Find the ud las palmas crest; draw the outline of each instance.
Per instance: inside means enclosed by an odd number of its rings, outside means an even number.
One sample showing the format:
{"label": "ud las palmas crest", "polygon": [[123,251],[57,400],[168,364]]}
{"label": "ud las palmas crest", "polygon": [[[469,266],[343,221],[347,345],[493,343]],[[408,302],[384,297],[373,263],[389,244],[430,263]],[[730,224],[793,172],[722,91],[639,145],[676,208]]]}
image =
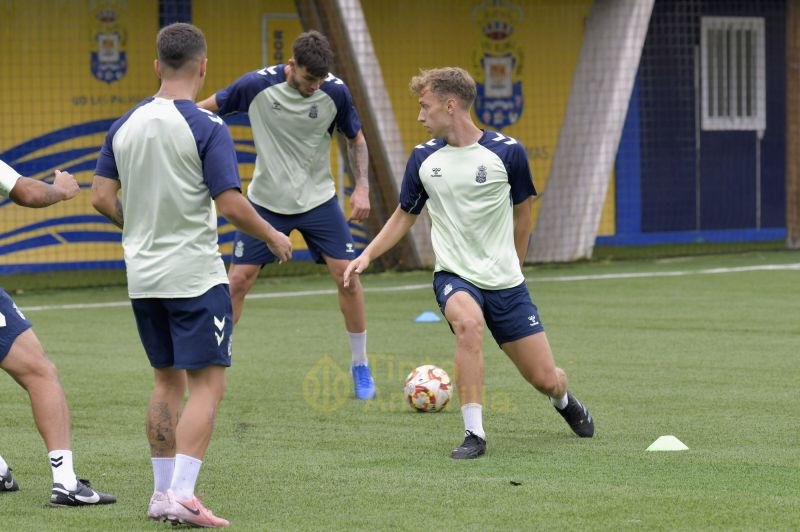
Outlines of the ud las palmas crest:
{"label": "ud las palmas crest", "polygon": [[91,70],[94,77],[99,80],[110,84],[120,80],[125,76],[127,69],[126,53],[124,49],[127,37],[125,28],[121,25],[120,20],[127,2],[119,1],[107,1],[92,2],[91,6],[92,22],[90,26],[92,42],[91,59]]}
{"label": "ud las palmas crest", "polygon": [[523,111],[523,103],[521,75],[523,55],[522,48],[516,41],[515,31],[519,28],[523,20],[523,9],[507,0],[484,0],[473,8],[472,19],[480,31],[480,45],[473,58],[473,72],[477,86],[475,109],[477,118],[489,127],[500,130],[518,121]]}

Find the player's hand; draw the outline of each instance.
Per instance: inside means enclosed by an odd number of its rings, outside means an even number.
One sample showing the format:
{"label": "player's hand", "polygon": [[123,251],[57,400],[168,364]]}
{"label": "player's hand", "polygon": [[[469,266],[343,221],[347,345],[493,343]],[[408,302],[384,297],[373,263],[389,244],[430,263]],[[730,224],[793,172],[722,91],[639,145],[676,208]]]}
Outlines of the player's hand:
{"label": "player's hand", "polygon": [[369,216],[370,208],[369,191],[368,187],[356,185],[350,197],[351,213],[347,221],[353,220],[358,221],[366,220]]}
{"label": "player's hand", "polygon": [[59,170],[55,170],[53,186],[60,190],[64,195],[64,201],[74,197],[79,193],[80,189],[79,185],[73,175],[68,172],[63,172]]}
{"label": "player's hand", "polygon": [[350,280],[352,276],[361,274],[370,264],[369,258],[362,253],[362,255],[350,262],[343,273],[343,283],[344,287],[349,287]]}
{"label": "player's hand", "polygon": [[276,256],[281,264],[291,260],[292,256],[292,246],[290,238],[281,232],[273,229],[272,236],[266,243],[271,252]]}

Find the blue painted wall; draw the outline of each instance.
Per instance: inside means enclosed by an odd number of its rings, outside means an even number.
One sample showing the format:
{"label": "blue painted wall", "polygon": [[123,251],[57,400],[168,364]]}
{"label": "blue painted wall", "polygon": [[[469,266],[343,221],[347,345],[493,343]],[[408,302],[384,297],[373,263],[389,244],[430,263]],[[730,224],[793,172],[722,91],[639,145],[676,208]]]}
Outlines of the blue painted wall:
{"label": "blue painted wall", "polygon": [[[650,23],[633,96],[624,128],[617,160],[617,235],[598,239],[598,244],[638,244],[694,241],[698,240],[721,241],[780,239],[785,237],[785,143],[786,133],[785,0],[767,0],[748,2],[685,0],[657,0]],[[696,129],[695,92],[695,50],[700,44],[700,21],[702,16],[760,16],[765,18],[767,111],[767,127],[761,146],[761,228],[756,232],[756,133],[741,131],[703,132]],[[700,194],[698,215],[698,170]],[[696,148],[699,133],[700,151]]]}

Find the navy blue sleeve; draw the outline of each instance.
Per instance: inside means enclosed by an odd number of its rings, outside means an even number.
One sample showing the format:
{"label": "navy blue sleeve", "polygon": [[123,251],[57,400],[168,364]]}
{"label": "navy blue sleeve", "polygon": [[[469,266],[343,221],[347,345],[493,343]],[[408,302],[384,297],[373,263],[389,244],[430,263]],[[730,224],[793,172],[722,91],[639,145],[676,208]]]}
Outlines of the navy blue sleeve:
{"label": "navy blue sleeve", "polygon": [[511,190],[511,195],[512,201],[515,205],[525,201],[528,197],[537,195],[533,182],[527,154],[521,145],[517,141],[513,145],[509,146],[503,161],[507,171]]}
{"label": "navy blue sleeve", "polygon": [[112,126],[112,130],[109,131],[106,136],[98,157],[95,171],[95,175],[119,180],[119,175],[112,146],[113,140],[113,135],[116,131]]}
{"label": "navy blue sleeve", "polygon": [[353,103],[351,94],[345,83],[331,74],[329,74],[321,88],[325,92],[333,99],[337,109],[337,113],[334,121],[336,126],[347,138],[354,139],[362,127],[358,113]]}
{"label": "navy blue sleeve", "polygon": [[399,198],[399,203],[402,210],[410,214],[416,215],[420,214],[428,198],[427,192],[426,192],[419,176],[419,169],[425,158],[421,152],[417,147],[412,153],[408,161],[402,182]]}
{"label": "navy blue sleeve", "polygon": [[247,73],[226,88],[221,90],[216,93],[216,101],[220,115],[225,115],[238,112],[241,113],[247,113],[250,105],[254,98],[263,90],[272,84],[271,78],[277,75],[278,71],[282,72],[282,65],[281,68],[277,67],[269,67],[258,71]]}
{"label": "navy blue sleeve", "polygon": [[203,179],[209,189],[212,198],[216,198],[220,193],[233,188],[241,190],[241,185],[235,148],[230,131],[221,118],[215,114],[197,107],[193,102],[187,101],[175,102],[176,106],[187,121],[196,140],[198,151],[203,167]]}

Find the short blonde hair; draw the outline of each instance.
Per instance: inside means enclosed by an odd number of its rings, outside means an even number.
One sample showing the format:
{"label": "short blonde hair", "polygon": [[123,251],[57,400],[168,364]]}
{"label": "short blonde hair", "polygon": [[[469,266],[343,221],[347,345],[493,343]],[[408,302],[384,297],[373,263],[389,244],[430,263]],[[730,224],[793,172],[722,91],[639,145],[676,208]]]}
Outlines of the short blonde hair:
{"label": "short blonde hair", "polygon": [[419,75],[415,76],[411,79],[409,88],[414,95],[419,96],[426,90],[430,90],[440,101],[451,95],[462,101],[467,110],[471,107],[476,97],[476,83],[466,70],[458,67],[444,67],[426,70],[421,70]]}

